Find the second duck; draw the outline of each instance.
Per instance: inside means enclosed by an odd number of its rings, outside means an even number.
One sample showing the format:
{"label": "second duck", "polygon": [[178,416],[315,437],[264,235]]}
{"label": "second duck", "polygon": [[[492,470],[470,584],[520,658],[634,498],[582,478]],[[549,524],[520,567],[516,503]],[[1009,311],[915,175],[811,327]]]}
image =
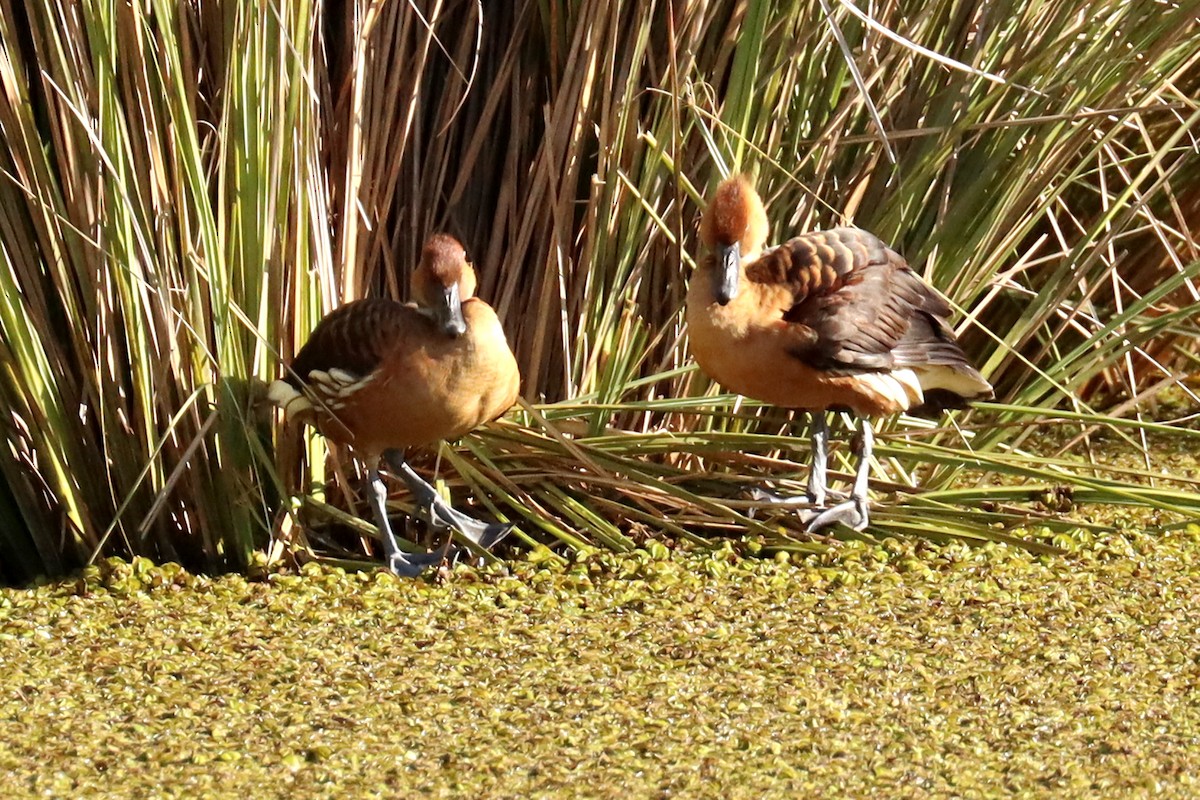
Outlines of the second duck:
{"label": "second duck", "polygon": [[[868,417],[889,415],[904,411],[935,412],[993,396],[992,387],[968,361],[947,323],[951,306],[908,267],[904,259],[872,234],[848,227],[804,234],[767,250],[768,220],[761,199],[746,176],[734,176],[720,183],[702,218],[700,236],[709,251],[693,275],[687,297],[687,317],[693,354],[703,371],[728,390],[766,402],[811,413],[812,464],[806,500],[814,509],[805,522],[810,531],[841,522],[861,531],[869,522],[867,485],[873,435]],[[860,417],[862,437],[856,476],[849,500],[825,508],[828,433],[825,411],[849,410]],[[779,499],[760,492],[759,498]]]}

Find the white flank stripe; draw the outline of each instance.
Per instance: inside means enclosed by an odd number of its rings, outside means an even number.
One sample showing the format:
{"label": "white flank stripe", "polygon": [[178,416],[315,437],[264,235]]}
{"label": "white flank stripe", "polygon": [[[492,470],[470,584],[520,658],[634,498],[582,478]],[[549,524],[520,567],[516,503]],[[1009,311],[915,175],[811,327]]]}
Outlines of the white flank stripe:
{"label": "white flank stripe", "polygon": [[312,408],[311,402],[300,392],[284,380],[276,380],[269,386],[267,394],[268,399],[283,411],[285,419],[296,415]]}
{"label": "white flank stripe", "polygon": [[857,377],[869,390],[902,409],[907,409],[924,401],[922,385],[914,371],[910,369],[902,369],[887,373],[866,373]]}

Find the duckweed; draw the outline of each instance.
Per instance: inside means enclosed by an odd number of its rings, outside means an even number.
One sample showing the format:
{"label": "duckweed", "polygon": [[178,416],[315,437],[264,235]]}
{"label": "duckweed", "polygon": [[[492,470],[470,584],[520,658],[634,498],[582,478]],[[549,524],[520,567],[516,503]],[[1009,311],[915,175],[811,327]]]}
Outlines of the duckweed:
{"label": "duckweed", "polygon": [[655,547],[630,555],[593,552],[568,561],[537,558],[478,569],[460,566],[438,579],[414,581],[311,564],[297,572],[209,578],[139,560],[105,562],[66,582],[0,594],[0,789],[4,796],[270,797],[359,796],[795,797],[1197,796],[1200,785],[1200,526],[1160,535],[1058,537],[1065,555],[1038,555],[1002,545],[975,547],[905,542],[847,543],[806,559],[771,553],[751,558],[729,546],[704,554]]}

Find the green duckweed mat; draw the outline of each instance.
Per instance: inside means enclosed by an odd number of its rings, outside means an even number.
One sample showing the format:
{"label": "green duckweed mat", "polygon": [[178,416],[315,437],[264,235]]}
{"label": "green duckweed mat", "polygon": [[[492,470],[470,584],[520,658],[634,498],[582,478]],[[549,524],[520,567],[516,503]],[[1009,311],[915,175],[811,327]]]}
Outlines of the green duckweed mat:
{"label": "green duckweed mat", "polygon": [[919,797],[1194,797],[1200,788],[1200,526],[1171,532],[1074,539],[1064,555],[1035,555],[1018,548],[851,543],[801,561],[744,558],[728,548],[705,554],[670,553],[659,545],[625,556],[593,554],[571,564],[516,562],[508,570],[457,568],[442,580],[416,581],[309,565],[299,573],[209,579],[143,563],[107,562],[72,582],[0,593],[0,791],[3,797]]}

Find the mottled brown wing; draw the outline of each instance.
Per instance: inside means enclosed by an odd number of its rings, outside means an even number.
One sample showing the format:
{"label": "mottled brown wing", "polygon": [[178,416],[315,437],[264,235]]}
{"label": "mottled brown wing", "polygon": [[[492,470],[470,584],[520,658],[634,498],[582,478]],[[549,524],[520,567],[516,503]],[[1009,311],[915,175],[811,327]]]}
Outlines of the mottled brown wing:
{"label": "mottled brown wing", "polygon": [[293,361],[284,379],[299,389],[312,371],[337,369],[356,377],[365,377],[375,370],[397,342],[414,333],[415,329],[428,327],[431,332],[434,324],[414,306],[383,298],[368,298],[343,305],[323,318]]}
{"label": "mottled brown wing", "polygon": [[944,320],[951,313],[948,304],[917,276],[900,256],[870,233],[849,227],[801,235],[766,253],[747,270],[749,280],[787,285],[793,294],[793,305],[782,316],[797,334],[793,355],[821,369],[884,370],[896,367],[941,364],[966,364],[966,360]]}

